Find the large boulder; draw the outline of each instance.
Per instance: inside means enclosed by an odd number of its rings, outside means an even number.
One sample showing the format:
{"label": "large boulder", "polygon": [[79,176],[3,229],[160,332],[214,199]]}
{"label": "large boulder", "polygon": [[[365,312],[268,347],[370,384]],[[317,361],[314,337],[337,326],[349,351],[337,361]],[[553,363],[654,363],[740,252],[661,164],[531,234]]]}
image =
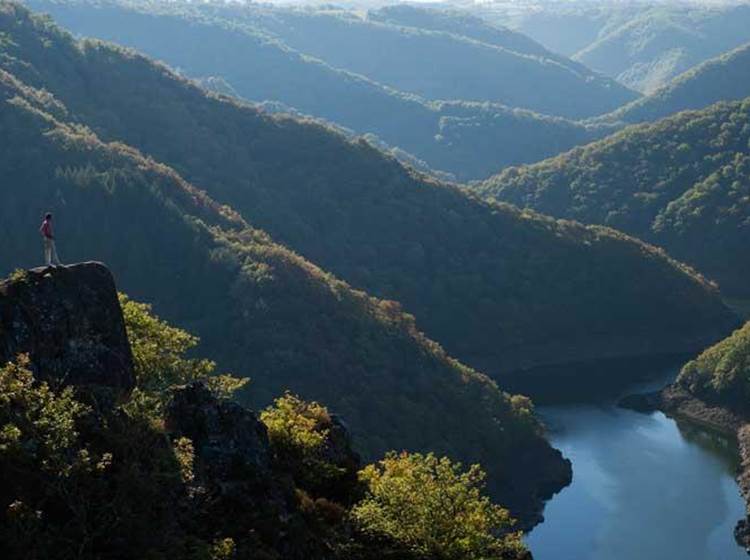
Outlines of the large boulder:
{"label": "large boulder", "polygon": [[232,401],[219,399],[201,381],[174,389],[166,415],[166,427],[173,437],[185,437],[191,440],[196,455],[206,472],[207,478],[228,482],[236,478],[243,479],[251,472],[258,478],[270,476],[272,456],[266,428],[254,412]]}
{"label": "large boulder", "polygon": [[34,376],[56,388],[69,385],[84,389],[110,389],[120,396],[129,394],[136,382],[131,351],[113,277],[107,267],[100,263],[90,262],[67,267],[45,268],[17,272],[0,284],[0,365],[15,360],[19,354],[28,354]]}
{"label": "large boulder", "polygon": [[[291,477],[274,469],[273,458],[266,428],[254,412],[232,401],[219,399],[200,381],[174,390],[171,401],[166,410],[165,425],[172,440],[189,439],[193,447],[193,477],[189,484],[189,499],[183,509],[188,510],[198,533],[230,537],[241,543],[238,557],[243,558],[251,551],[259,558],[277,558],[276,554],[287,560],[316,560],[325,558],[324,548],[297,512],[297,502]],[[268,557],[257,551],[275,551]]]}

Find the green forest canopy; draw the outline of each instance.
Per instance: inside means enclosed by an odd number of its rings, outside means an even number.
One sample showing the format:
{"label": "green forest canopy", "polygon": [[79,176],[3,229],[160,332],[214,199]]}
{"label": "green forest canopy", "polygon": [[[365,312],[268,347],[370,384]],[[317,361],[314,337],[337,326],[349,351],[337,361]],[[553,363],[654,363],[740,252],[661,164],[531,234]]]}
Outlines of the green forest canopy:
{"label": "green forest canopy", "polygon": [[655,123],[633,126],[608,138],[534,165],[509,169],[478,186],[477,190],[486,197],[509,202],[560,217],[610,226],[662,246],[672,255],[694,266],[709,277],[718,281],[726,295],[744,298],[750,297],[747,279],[750,275],[750,116],[750,98],[739,102],[720,103],[701,111],[682,113]]}

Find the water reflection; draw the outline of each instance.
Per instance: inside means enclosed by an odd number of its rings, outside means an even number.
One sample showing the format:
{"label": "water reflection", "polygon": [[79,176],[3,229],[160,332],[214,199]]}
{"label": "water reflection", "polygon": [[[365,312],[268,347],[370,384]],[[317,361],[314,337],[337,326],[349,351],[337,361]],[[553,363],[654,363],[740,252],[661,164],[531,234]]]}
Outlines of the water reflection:
{"label": "water reflection", "polygon": [[737,459],[735,445],[730,439],[684,423],[679,424],[660,413],[647,415],[617,408],[612,402],[604,405],[570,405],[540,408],[540,413],[548,426],[553,444],[573,461],[574,482],[547,504],[545,519],[526,539],[537,560],[660,560],[669,559],[692,560],[747,560],[747,555],[734,542],[732,531],[737,520],[744,515],[744,505],[734,481]]}

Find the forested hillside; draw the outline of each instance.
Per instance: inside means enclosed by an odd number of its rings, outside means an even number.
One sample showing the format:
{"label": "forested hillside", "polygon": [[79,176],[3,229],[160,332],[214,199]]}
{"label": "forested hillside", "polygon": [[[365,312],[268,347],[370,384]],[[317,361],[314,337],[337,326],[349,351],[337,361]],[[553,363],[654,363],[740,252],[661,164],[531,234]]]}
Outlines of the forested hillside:
{"label": "forested hillside", "polygon": [[750,297],[747,279],[750,273],[750,99],[740,102],[720,103],[702,111],[682,113],[654,124],[633,126],[606,139],[532,166],[509,169],[480,186],[479,190],[487,197],[507,201],[557,216],[610,226],[663,246],[670,254],[691,264],[719,283],[726,295]]}
{"label": "forested hillside", "polygon": [[532,3],[516,7],[512,4],[482,4],[472,7],[473,11],[492,21],[508,25],[556,52],[562,53],[639,91],[651,93],[666,85],[674,78],[696,65],[734,49],[750,41],[750,6],[742,2],[711,3],[645,2],[547,2],[542,9],[535,9]]}
{"label": "forested hillside", "polygon": [[307,115],[322,118],[359,134],[373,134],[406,161],[410,153],[433,169],[449,173],[459,180],[484,179],[508,165],[536,162],[605,135],[612,127],[581,124],[558,117],[551,117],[494,103],[458,101],[432,101],[382,85],[364,76],[336,68],[291,48],[251,23],[239,23],[221,13],[207,16],[186,5],[177,8],[79,2],[51,2],[47,0],[31,0],[26,4],[48,13],[74,33],[106,40],[135,48],[178,69],[187,76],[222,84],[221,92],[253,101],[278,103]]}
{"label": "forested hillside", "polygon": [[203,10],[216,15],[250,22],[276,35],[291,47],[324,60],[334,66],[364,75],[381,83],[431,99],[454,99],[496,102],[553,115],[577,118],[596,115],[613,109],[637,97],[635,93],[611,80],[572,63],[564,64],[551,59],[519,53],[505,48],[446,32],[396,26],[363,19],[350,12],[333,9],[291,9],[252,5],[230,8],[209,4]]}
{"label": "forested hillside", "polygon": [[616,5],[599,2],[595,4],[588,2],[546,2],[543,10],[535,9],[532,3],[519,6],[516,10],[513,5],[481,3],[473,5],[470,9],[485,19],[511,28],[533,39],[552,51],[571,57],[614,29],[648,9],[646,4],[620,3]]}
{"label": "forested hillside", "polygon": [[35,87],[45,87],[65,103],[73,116],[87,123],[104,139],[125,141],[176,169],[187,180],[206,189],[213,198],[238,210],[247,220],[269,232],[277,240],[354,285],[377,296],[400,301],[408,312],[417,316],[424,331],[462,361],[492,374],[540,366],[644,354],[688,351],[715,339],[735,322],[709,284],[657,250],[618,233],[545,218],[507,206],[484,203],[456,189],[414,175],[364,142],[352,142],[318,125],[267,116],[227,100],[214,98],[142,57],[97,43],[77,43],[48,23],[30,17],[26,11],[8,4],[0,28],[8,37],[4,66]]}
{"label": "forested hillside", "polygon": [[4,560],[99,560],[104,558],[168,560],[438,560],[451,557],[502,560],[531,560],[508,511],[492,502],[485,494],[485,474],[478,465],[467,466],[433,454],[393,452],[364,468],[345,423],[319,402],[307,402],[288,392],[259,413],[238,404],[233,397],[247,380],[216,372],[214,361],[189,356],[197,341],[194,336],[156,317],[149,306],[119,295],[111,272],[101,263],[90,262],[17,271],[0,283],[0,423],[5,440],[0,450],[0,508],[0,554]]}
{"label": "forested hillside", "polygon": [[645,10],[614,29],[609,29],[594,42],[575,54],[574,58],[590,67],[616,79],[620,82],[639,91],[650,93],[669,82],[674,77],[694,66],[750,41],[750,6],[744,5],[723,8],[678,6],[658,6]]}
{"label": "forested hillside", "polygon": [[698,397],[709,402],[719,402],[737,411],[747,413],[750,409],[750,322],[730,336],[704,351],[700,356],[686,364],[682,369],[676,383],[685,388]]}
{"label": "forested hillside", "polygon": [[666,86],[619,109],[600,119],[607,121],[634,123],[656,120],[684,110],[704,108],[720,101],[740,100],[750,96],[750,43],[708,61],[680,75]]}
{"label": "forested hillside", "polygon": [[552,52],[527,36],[503,26],[495,24],[466,12],[459,10],[431,8],[405,4],[398,4],[367,12],[367,19],[384,23],[442,32],[446,32],[519,53],[552,60],[583,74],[590,74],[590,70],[568,58]]}
{"label": "forested hillside", "polygon": [[[120,287],[139,299],[150,301],[161,315],[202,337],[202,351],[228,370],[253,379],[243,399],[260,407],[287,390],[324,402],[346,418],[365,457],[374,458],[393,448],[444,453],[471,463],[480,461],[490,473],[492,492],[527,522],[533,519],[541,497],[565,484],[568,466],[541,438],[527,399],[504,396],[490,380],[447,356],[440,346],[423,336],[397,303],[373,299],[351,288],[250,227],[231,209],[219,206],[169,168],[120,143],[104,144],[85,126],[65,122],[72,113],[49,93],[30,89],[8,73],[0,73],[0,125],[7,142],[0,154],[0,172],[4,178],[3,203],[0,207],[1,259],[3,271],[40,262],[40,245],[35,225],[40,214],[49,209],[56,213],[59,250],[66,263],[93,258],[109,262],[119,278]],[[117,52],[105,47],[98,55],[112,55]]]}

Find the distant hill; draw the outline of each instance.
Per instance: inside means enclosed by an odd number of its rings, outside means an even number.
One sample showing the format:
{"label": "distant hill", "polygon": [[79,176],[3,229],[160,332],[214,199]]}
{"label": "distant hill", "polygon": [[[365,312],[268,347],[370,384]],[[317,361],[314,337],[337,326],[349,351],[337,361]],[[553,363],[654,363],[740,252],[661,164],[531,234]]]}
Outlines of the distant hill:
{"label": "distant hill", "polygon": [[719,282],[725,294],[745,298],[750,297],[750,184],[750,98],[740,102],[720,103],[702,111],[681,113],[653,124],[632,126],[608,138],[532,166],[509,169],[484,183],[479,189],[487,197],[510,202],[561,217],[611,226],[662,246],[672,255],[689,263]]}
{"label": "distant hill", "polygon": [[720,101],[738,100],[750,96],[750,43],[701,64],[677,77],[666,86],[597,120],[633,123],[657,120],[680,111],[692,109],[701,109]]}
{"label": "distant hill", "polygon": [[648,9],[647,4],[633,3],[620,3],[616,5],[609,3],[573,2],[546,2],[543,9],[536,9],[533,3],[519,5],[515,4],[475,3],[470,8],[472,12],[480,15],[483,19],[507,26],[533,39],[552,51],[571,57],[614,29]]}
{"label": "distant hill", "polygon": [[399,4],[368,11],[367,20],[396,25],[449,33],[499,47],[522,54],[549,59],[585,73],[589,71],[570,59],[552,52],[537,42],[523,34],[501,25],[494,24],[486,20],[461,10],[432,8],[405,4]]}
{"label": "distant hill", "polygon": [[653,92],[681,73],[696,65],[750,41],[750,5],[740,5],[726,8],[676,7],[655,7],[641,13],[605,34],[589,45],[575,54],[574,58],[590,67],[616,79],[627,86],[645,93]]}
{"label": "distant hill", "polygon": [[736,48],[750,41],[750,7],[746,3],[644,2],[595,3],[591,2],[546,2],[541,10],[535,8],[533,3],[518,5],[514,3],[481,3],[470,7],[471,11],[490,21],[505,24],[531,38],[553,51],[567,56],[611,77],[636,90],[649,94],[665,86],[677,76],[695,66]]}
{"label": "distant hill", "polygon": [[[237,213],[216,203],[172,170],[122,143],[102,143],[89,128],[70,121],[73,112],[48,92],[32,89],[0,69],[0,125],[7,143],[0,153],[0,172],[4,178],[3,203],[0,207],[1,257],[3,275],[13,268],[40,263],[40,245],[35,226],[40,214],[50,209],[55,213],[59,250],[66,263],[89,258],[105,259],[119,275],[120,287],[138,298],[151,298],[159,313],[202,336],[201,351],[236,373],[253,377],[244,400],[261,407],[287,389],[326,403],[346,418],[365,457],[376,457],[390,449],[434,450],[470,462],[480,462],[490,471],[490,489],[527,523],[533,522],[542,499],[566,483],[569,466],[543,440],[524,402],[501,393],[492,381],[446,355],[439,345],[423,336],[397,303],[369,298],[274,242],[263,232],[249,227]],[[80,55],[126,65],[127,53],[89,45]],[[0,4],[1,17],[8,18],[8,4]]]}
{"label": "distant hill", "polygon": [[525,54],[452,33],[392,25],[362,18],[352,12],[325,8],[281,8],[257,4],[209,4],[197,5],[196,9],[206,15],[254,25],[275,36],[294,49],[320,59],[335,67],[357,73],[394,88],[430,99],[493,102],[552,115],[574,118],[586,117],[607,112],[637,97],[635,93],[609,79],[569,62],[564,63],[537,55]]}
{"label": "distant hill", "polygon": [[111,41],[138,49],[169,64],[187,76],[199,79],[209,88],[252,101],[277,103],[302,114],[325,119],[358,134],[372,134],[403,161],[410,161],[411,155],[433,169],[449,173],[458,180],[484,179],[506,166],[534,162],[603,136],[611,129],[607,126],[587,125],[493,103],[431,101],[390,88],[363,76],[336,68],[293,49],[255,26],[220,17],[161,7],[138,8],[121,4],[67,3],[31,0],[28,5],[49,13],[75,33]]}

